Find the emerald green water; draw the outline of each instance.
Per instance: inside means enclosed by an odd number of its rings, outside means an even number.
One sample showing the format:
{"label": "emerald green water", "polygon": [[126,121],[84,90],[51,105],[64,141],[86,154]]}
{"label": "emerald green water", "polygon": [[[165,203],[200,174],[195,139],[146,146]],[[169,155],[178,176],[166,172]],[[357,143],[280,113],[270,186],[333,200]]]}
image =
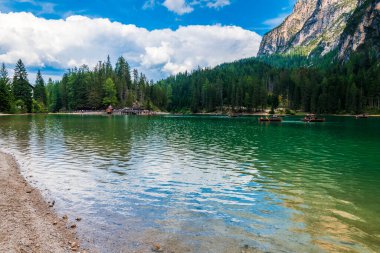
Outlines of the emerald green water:
{"label": "emerald green water", "polygon": [[328,117],[326,123],[302,123],[298,117],[286,117],[284,122],[275,124],[260,124],[257,117],[234,118],[205,116],[172,116],[150,117],[59,115],[39,116],[12,116],[0,117],[0,149],[15,155],[19,161],[24,175],[36,186],[42,190],[48,200],[56,200],[55,210],[60,214],[68,214],[72,219],[79,215],[83,219],[78,225],[78,232],[83,240],[82,244],[100,252],[150,252],[152,243],[160,243],[166,252],[374,252],[380,252],[380,118],[355,120],[347,117]]}

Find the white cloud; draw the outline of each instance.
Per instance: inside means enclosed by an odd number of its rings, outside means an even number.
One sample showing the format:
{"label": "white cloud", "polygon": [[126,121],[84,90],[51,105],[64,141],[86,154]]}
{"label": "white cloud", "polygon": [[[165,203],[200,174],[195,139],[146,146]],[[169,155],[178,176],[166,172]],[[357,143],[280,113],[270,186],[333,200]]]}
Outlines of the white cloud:
{"label": "white cloud", "polygon": [[50,14],[55,13],[55,10],[56,4],[48,2],[44,2],[32,0],[14,0],[21,3],[28,3],[34,6],[38,6],[41,10],[37,13],[38,15],[45,14]]}
{"label": "white cloud", "polygon": [[151,31],[131,25],[126,25],[106,19],[93,19],[83,16],[71,16],[66,19],[55,20],[39,18],[30,13],[0,13],[0,62],[13,65],[20,57],[29,67],[43,67],[48,66],[57,69],[65,69],[86,64],[91,67],[95,66],[98,61],[106,58],[108,53],[114,61],[118,56],[123,55],[132,66],[146,73],[148,77],[156,79],[187,70],[189,71],[197,67],[211,67],[222,63],[256,55],[261,39],[256,33],[234,26],[189,26],[181,27],[176,30],[164,29]]}
{"label": "white cloud", "polygon": [[155,7],[156,1],[154,0],[146,0],[142,8],[145,10],[148,9],[153,9]]}
{"label": "white cloud", "polygon": [[55,13],[55,6],[57,6],[53,3],[42,3],[38,5],[41,7],[41,12],[40,10],[39,14],[51,14]]}
{"label": "white cloud", "polygon": [[289,16],[289,13],[283,14],[285,13],[281,14],[274,18],[270,19],[264,21],[263,24],[267,25],[271,28],[273,28],[279,26],[285,19],[285,18]]}
{"label": "white cloud", "polygon": [[[182,15],[187,14],[193,12],[196,6],[203,7],[218,9],[222,8],[231,4],[231,0],[161,0],[162,5],[168,9],[170,11],[175,13],[179,15]],[[154,8],[159,1],[160,0],[145,0],[144,4],[142,8],[145,9],[150,9]]]}
{"label": "white cloud", "polygon": [[181,15],[192,12],[194,10],[191,6],[187,4],[185,0],[166,0],[163,2],[163,6],[164,6],[169,10],[176,13],[176,14]]}
{"label": "white cloud", "polygon": [[230,5],[231,4],[230,0],[216,0],[214,1],[209,1],[207,4],[208,7],[213,8],[219,8]]}

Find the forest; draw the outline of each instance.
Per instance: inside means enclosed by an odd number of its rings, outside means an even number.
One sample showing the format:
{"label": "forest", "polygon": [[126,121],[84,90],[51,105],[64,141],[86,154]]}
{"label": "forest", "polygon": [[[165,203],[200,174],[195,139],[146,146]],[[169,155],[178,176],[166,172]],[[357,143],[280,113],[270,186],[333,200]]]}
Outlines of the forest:
{"label": "forest", "polygon": [[370,50],[362,50],[352,55],[345,63],[332,60],[330,56],[315,60],[295,55],[282,56],[278,55],[245,59],[231,63],[223,64],[211,69],[206,68],[178,74],[156,82],[149,81],[145,75],[130,67],[128,63],[123,57],[119,57],[113,67],[109,57],[105,62],[100,61],[91,71],[87,65],[68,70],[60,81],[44,80],[39,70],[34,84],[29,83],[25,66],[21,60],[16,63],[13,79],[9,78],[4,63],[0,71],[0,111],[11,113],[31,112],[35,113],[54,112],[67,112],[81,110],[103,110],[109,105],[119,108],[135,106],[150,110],[183,113],[222,112],[256,112],[269,109],[273,111],[278,108],[292,112],[300,111],[324,114],[331,113],[354,113],[371,112],[376,113],[380,111],[380,73],[379,54]]}
{"label": "forest", "polygon": [[273,110],[280,107],[285,111],[298,111],[325,114],[329,113],[340,114],[345,113],[378,112],[380,108],[380,71],[379,56],[376,51],[366,50],[361,51],[351,55],[349,61],[345,62],[334,60],[333,53],[317,59],[307,58],[296,55],[276,55],[257,58],[244,59],[233,63],[223,64],[212,69],[199,69],[190,73],[182,73],[160,81],[156,85],[162,89],[168,91],[166,109],[175,112],[211,112],[220,111],[253,112],[261,111],[269,108]]}
{"label": "forest", "polygon": [[122,108],[132,106],[137,106],[151,110],[160,110],[151,101],[155,97],[155,103],[161,105],[166,104],[166,101],[161,101],[165,96],[160,87],[154,85],[152,81],[148,81],[145,75],[137,71],[136,69],[132,70],[126,60],[122,57],[118,58],[115,67],[112,66],[109,56],[105,62],[99,62],[92,71],[86,65],[68,70],[59,81],[52,81],[50,78],[46,83],[40,71],[38,71],[34,85],[28,82],[26,67],[20,59],[16,64],[13,79],[9,78],[5,65],[3,63],[0,72],[0,112],[11,113],[35,113],[58,112],[70,112],[80,110],[102,110],[111,104],[116,108]]}

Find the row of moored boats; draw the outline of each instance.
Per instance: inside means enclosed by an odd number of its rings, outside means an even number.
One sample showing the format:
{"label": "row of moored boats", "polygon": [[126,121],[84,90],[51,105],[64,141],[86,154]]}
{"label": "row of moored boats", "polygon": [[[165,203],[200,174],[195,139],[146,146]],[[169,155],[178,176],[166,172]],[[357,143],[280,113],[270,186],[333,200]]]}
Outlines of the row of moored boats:
{"label": "row of moored boats", "polygon": [[[306,122],[325,122],[326,120],[327,119],[318,117],[314,114],[308,114],[302,119],[301,120],[301,121]],[[260,117],[259,121],[262,122],[282,122],[283,118],[277,115],[272,115],[270,116],[264,117]]]}
{"label": "row of moored boats", "polygon": [[[300,121],[307,122],[324,122],[327,120],[324,118],[316,116],[318,115],[313,114],[308,114]],[[282,117],[278,115],[273,115],[265,117],[260,117],[259,121],[262,122],[282,122]],[[368,118],[368,115],[364,114],[360,114],[362,115],[356,115],[355,118],[358,119],[364,118]]]}

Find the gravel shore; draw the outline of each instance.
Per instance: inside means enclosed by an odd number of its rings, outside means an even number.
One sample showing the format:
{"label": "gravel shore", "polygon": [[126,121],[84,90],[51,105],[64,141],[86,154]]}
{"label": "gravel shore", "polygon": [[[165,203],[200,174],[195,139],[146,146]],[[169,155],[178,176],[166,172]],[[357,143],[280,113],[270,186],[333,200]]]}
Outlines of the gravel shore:
{"label": "gravel shore", "polygon": [[20,173],[18,165],[13,157],[0,152],[0,248],[0,252],[15,253],[21,252],[46,253],[50,252],[54,253],[75,252],[87,252],[79,250],[79,242],[76,237],[75,228],[71,228],[71,224],[68,223],[66,217],[62,218],[58,217],[52,208],[53,204],[46,203],[41,194],[38,190],[30,186]]}

